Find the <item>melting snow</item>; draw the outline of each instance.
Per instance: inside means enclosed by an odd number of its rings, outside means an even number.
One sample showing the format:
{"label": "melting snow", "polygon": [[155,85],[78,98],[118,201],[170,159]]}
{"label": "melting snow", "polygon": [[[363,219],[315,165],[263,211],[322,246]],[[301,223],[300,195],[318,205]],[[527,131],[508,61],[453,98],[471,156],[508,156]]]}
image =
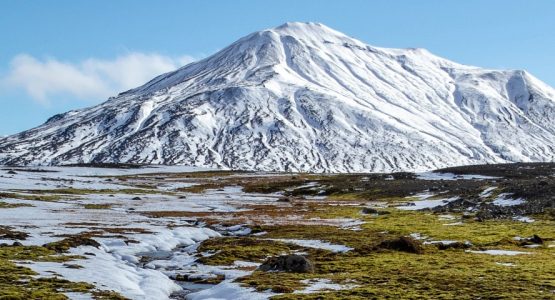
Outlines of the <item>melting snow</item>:
{"label": "melting snow", "polygon": [[490,187],[486,188],[483,192],[481,192],[479,196],[482,198],[486,198],[490,196],[491,196],[492,192],[498,187]]}
{"label": "melting snow", "polygon": [[518,217],[514,217],[513,220],[522,222],[527,223],[531,223],[535,222],[535,220],[529,217],[525,216],[516,216]]}
{"label": "melting snow", "polygon": [[466,250],[466,252],[479,254],[498,255],[505,255],[509,256],[522,255],[526,255],[533,254],[530,252],[515,251],[507,250],[482,250],[478,251],[474,250]]}
{"label": "melting snow", "polygon": [[229,281],[225,281],[211,288],[187,295],[187,299],[192,300],[208,300],[206,299],[215,300],[225,300],[229,299],[240,300],[259,300],[268,299],[277,294],[269,292],[258,292],[253,288],[246,288],[241,286],[237,283],[231,282]]}
{"label": "melting snow", "polygon": [[296,291],[293,293],[300,294],[308,294],[322,291],[331,290],[346,290],[354,288],[358,286],[354,284],[340,284],[334,283],[329,279],[307,279],[300,282],[309,285],[302,290]]}
{"label": "melting snow", "polygon": [[493,202],[494,205],[506,207],[509,206],[514,206],[519,205],[524,203],[525,201],[521,198],[514,199],[508,198],[508,197],[513,194],[507,193],[501,193]]}
{"label": "melting snow", "polygon": [[423,200],[411,202],[410,203],[409,205],[399,206],[397,206],[398,209],[407,210],[412,210],[431,209],[437,207],[446,205],[450,202],[457,200],[460,197],[450,197],[452,198],[448,198],[433,200]]}
{"label": "melting snow", "polygon": [[318,240],[311,240],[289,239],[268,239],[271,240],[278,241],[297,245],[303,247],[311,248],[328,250],[332,252],[339,253],[344,253],[354,249],[343,245],[333,244],[326,242]]}
{"label": "melting snow", "polygon": [[428,172],[424,172],[420,173],[416,173],[416,175],[417,179],[424,180],[461,180],[459,179],[468,180],[481,180],[498,179],[499,177],[486,176],[482,175],[472,175],[466,174],[458,175],[451,173]]}

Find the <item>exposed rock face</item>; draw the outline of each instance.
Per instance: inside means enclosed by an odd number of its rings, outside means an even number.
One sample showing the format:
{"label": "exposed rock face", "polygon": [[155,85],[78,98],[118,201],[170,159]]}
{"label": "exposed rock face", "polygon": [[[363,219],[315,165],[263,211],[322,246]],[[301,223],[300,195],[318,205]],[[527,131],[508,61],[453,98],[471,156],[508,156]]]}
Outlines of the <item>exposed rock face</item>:
{"label": "exposed rock face", "polygon": [[372,47],[320,24],[288,23],[281,26],[251,34],[208,58],[155,78],[141,87],[123,93],[97,106],[54,116],[41,126],[0,140],[0,164],[17,164],[26,165],[84,163],[129,163],[170,164],[278,171],[349,172],[413,171],[468,164],[520,161],[555,161],[555,91],[526,72],[490,70],[458,64],[436,56],[422,49],[389,49]]}

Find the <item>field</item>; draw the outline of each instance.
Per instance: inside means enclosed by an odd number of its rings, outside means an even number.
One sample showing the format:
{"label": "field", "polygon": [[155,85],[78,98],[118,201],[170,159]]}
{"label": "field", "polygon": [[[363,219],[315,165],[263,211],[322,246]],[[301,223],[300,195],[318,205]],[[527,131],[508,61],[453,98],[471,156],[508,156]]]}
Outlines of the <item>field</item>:
{"label": "field", "polygon": [[[428,173],[348,174],[263,173],[178,167],[120,165],[89,165],[35,168],[0,167],[0,299],[200,299],[224,297],[236,299],[555,299],[555,163],[471,166],[446,169]],[[275,261],[295,257],[308,267],[302,270]]]}

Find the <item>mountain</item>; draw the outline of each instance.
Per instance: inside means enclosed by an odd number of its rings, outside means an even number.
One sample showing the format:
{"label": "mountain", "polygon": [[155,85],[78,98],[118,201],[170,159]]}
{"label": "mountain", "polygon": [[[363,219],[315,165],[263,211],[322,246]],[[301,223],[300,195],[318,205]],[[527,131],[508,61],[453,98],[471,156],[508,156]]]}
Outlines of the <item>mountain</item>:
{"label": "mountain", "polygon": [[34,165],[91,162],[170,164],[282,171],[346,172],[420,170],[467,164],[486,163],[545,161],[555,161],[555,90],[523,70],[490,70],[458,64],[434,55],[423,49],[389,49],[370,46],[321,24],[311,23],[287,23],[278,27],[250,34],[210,57],[157,77],[142,86],[122,93],[97,106],[54,116],[41,126],[0,140],[0,164]]}

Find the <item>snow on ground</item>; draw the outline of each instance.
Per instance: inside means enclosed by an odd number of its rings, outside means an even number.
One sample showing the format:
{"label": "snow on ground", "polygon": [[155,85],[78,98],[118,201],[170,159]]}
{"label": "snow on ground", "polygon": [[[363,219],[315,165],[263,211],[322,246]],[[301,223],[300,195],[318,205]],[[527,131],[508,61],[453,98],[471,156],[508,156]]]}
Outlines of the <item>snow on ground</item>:
{"label": "snow on ground", "polygon": [[507,250],[466,250],[466,252],[471,253],[479,254],[498,255],[505,255],[509,256],[522,255],[529,255],[533,253],[529,252],[517,251]]}
{"label": "snow on ground", "polygon": [[307,294],[319,292],[328,290],[343,290],[352,289],[358,286],[354,284],[340,284],[334,283],[329,279],[307,279],[300,282],[309,285],[302,290],[296,291],[293,293],[300,294]]}
{"label": "snow on ground", "polygon": [[497,189],[497,187],[487,187],[479,196],[482,198],[486,198],[492,195],[493,190]]}
{"label": "snow on ground", "polygon": [[319,249],[327,250],[336,253],[344,253],[354,249],[343,245],[333,244],[328,242],[317,240],[312,240],[290,239],[267,239],[269,240],[278,241],[297,245],[303,247]]}
{"label": "snow on ground", "polygon": [[535,220],[529,217],[525,216],[516,216],[518,217],[514,217],[513,220],[522,222],[527,223],[531,223],[535,222]]}
{"label": "snow on ground", "polygon": [[457,243],[459,241],[451,240],[440,240],[438,241],[426,241],[422,243],[425,244],[436,244],[449,245]]}
{"label": "snow on ground", "polygon": [[[162,173],[171,173],[194,172],[206,171],[215,169],[180,166],[147,166],[139,168],[128,168],[130,169],[116,168],[70,167],[19,167],[15,168],[4,166],[0,166],[0,189],[19,189],[23,190],[36,189],[69,188],[119,189],[130,187],[128,186],[105,181],[101,176],[115,176],[145,174]],[[7,174],[11,170],[15,170],[15,174]]]}
{"label": "snow on ground", "polygon": [[455,226],[464,225],[464,223],[462,222],[455,222],[453,223],[449,223],[443,224],[441,225],[448,226]]}
{"label": "snow on ground", "polygon": [[[33,206],[0,209],[0,225],[12,226],[29,234],[28,238],[21,242],[25,245],[41,245],[62,239],[61,236],[74,235],[93,230],[117,230],[117,234],[109,234],[105,237],[93,237],[102,245],[98,249],[88,245],[70,249],[70,253],[87,257],[70,262],[83,268],[68,268],[61,263],[47,262],[19,262],[44,276],[61,276],[72,281],[93,282],[99,289],[113,290],[131,299],[168,299],[171,293],[180,291],[184,288],[170,278],[178,274],[187,274],[198,277],[224,275],[227,281],[250,274],[239,268],[255,265],[248,262],[237,262],[235,266],[220,267],[197,265],[195,254],[197,246],[204,240],[221,235],[215,230],[203,227],[193,219],[164,217],[160,218],[151,218],[140,212],[159,211],[208,212],[222,212],[239,211],[238,207],[247,203],[260,203],[275,202],[275,196],[266,196],[243,193],[239,187],[228,187],[221,190],[208,190],[202,194],[185,193],[171,194],[160,193],[136,195],[116,192],[129,186],[110,183],[105,183],[106,178],[90,177],[100,175],[113,175],[191,171],[200,169],[179,167],[158,167],[135,169],[113,169],[63,168],[45,168],[52,172],[26,172],[17,170],[16,174],[0,175],[0,190],[21,193],[20,189],[37,189],[38,183],[42,189],[72,188],[95,189],[114,189],[114,194],[100,194],[72,195],[66,199],[51,202],[3,198],[2,202],[29,204]],[[218,293],[224,288],[228,293],[232,288],[235,299],[265,299],[271,294],[259,293],[225,281],[223,285],[206,285],[193,287],[207,289],[205,293]],[[230,234],[247,234],[250,229],[240,226],[217,229]],[[111,204],[107,209],[86,209],[84,204]],[[70,299],[90,299],[90,294],[66,293]],[[163,185],[169,190],[183,186],[170,182]],[[204,299],[202,295],[193,296],[197,299]],[[12,243],[13,239],[0,242]]]}
{"label": "snow on ground", "polygon": [[193,300],[208,300],[206,299],[215,300],[225,300],[229,299],[240,300],[261,300],[268,299],[277,294],[269,292],[256,292],[254,288],[246,288],[242,287],[237,283],[232,282],[228,281],[225,281],[212,288],[203,290],[195,293],[189,294],[186,299]]}
{"label": "snow on ground", "polygon": [[522,198],[513,199],[508,197],[512,195],[511,193],[502,193],[498,195],[498,196],[493,202],[494,205],[506,207],[509,206],[514,206],[522,204],[525,202]]}
{"label": "snow on ground", "polygon": [[496,262],[497,266],[498,265],[509,267],[513,267],[517,265],[513,263],[504,263]]}
{"label": "snow on ground", "polygon": [[459,179],[468,180],[481,180],[498,179],[499,177],[486,176],[482,175],[476,175],[466,174],[458,175],[451,173],[428,172],[423,172],[421,173],[416,173],[417,179],[424,180],[461,180]]}
{"label": "snow on ground", "polygon": [[397,206],[398,209],[405,210],[412,210],[431,209],[437,207],[446,205],[450,202],[457,200],[460,197],[442,198],[443,199],[427,200],[435,195],[426,193],[425,194],[421,194],[414,196],[420,199],[419,201],[410,202],[407,204],[401,206]]}

